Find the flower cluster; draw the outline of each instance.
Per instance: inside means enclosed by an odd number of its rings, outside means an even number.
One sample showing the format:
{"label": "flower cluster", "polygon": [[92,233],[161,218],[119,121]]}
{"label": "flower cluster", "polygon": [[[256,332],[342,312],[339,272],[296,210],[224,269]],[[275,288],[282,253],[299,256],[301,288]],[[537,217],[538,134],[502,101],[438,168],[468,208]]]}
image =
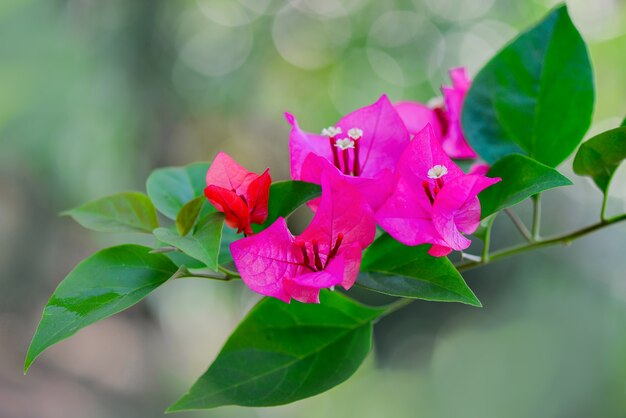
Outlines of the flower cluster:
{"label": "flower cluster", "polygon": [[450,71],[453,86],[441,88],[445,100],[427,105],[414,102],[391,103],[385,94],[372,104],[350,113],[331,126],[322,130],[320,135],[302,131],[292,113],[284,114],[291,127],[289,142],[292,179],[321,184],[322,196],[308,203],[315,213],[311,223],[302,234],[295,236],[290,232],[284,218],[278,218],[271,226],[254,235],[250,223],[261,224],[267,219],[270,178],[267,170],[261,175],[248,172],[223,153],[218,155],[207,174],[206,196],[217,209],[225,213],[227,224],[247,236],[231,244],[231,254],[243,281],[254,291],[288,302],[292,299],[307,303],[319,302],[320,289],[340,286],[349,290],[358,276],[362,252],[374,239],[377,225],[398,241],[409,246],[431,244],[429,254],[439,257],[468,248],[471,242],[465,235],[476,231],[480,220],[479,192],[500,180],[486,177],[485,164],[475,165],[467,175],[451,159],[474,159],[478,157],[465,140],[460,120],[463,101],[470,84],[463,68]]}

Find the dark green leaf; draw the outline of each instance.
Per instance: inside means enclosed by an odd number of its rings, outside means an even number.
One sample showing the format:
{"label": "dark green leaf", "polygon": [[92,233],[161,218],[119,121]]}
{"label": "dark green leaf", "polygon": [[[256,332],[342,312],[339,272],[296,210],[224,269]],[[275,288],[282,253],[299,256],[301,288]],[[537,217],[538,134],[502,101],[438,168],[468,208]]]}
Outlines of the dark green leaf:
{"label": "dark green leaf", "polygon": [[512,153],[523,153],[551,167],[555,167],[575,150],[590,125],[594,100],[594,86],[592,69],[586,45],[570,19],[565,5],[554,10],[536,26],[522,34],[502,50],[478,73],[465,99],[462,120],[467,139],[475,150],[489,163],[494,163],[501,158]]}
{"label": "dark green leaf", "polygon": [[489,177],[500,177],[502,181],[484,190],[479,196],[482,209],[481,215],[484,218],[498,211],[514,205],[538,193],[552,188],[571,185],[571,181],[554,169],[525,156],[518,154],[514,154],[503,158],[491,167],[487,175]]}
{"label": "dark green leaf", "polygon": [[436,301],[460,302],[475,306],[482,306],[465,282],[460,274],[446,257],[437,258],[426,254],[430,246],[424,245],[410,247],[400,243],[387,234],[383,234],[364,252],[361,267],[361,272],[357,281],[359,285],[371,290],[390,295]]}
{"label": "dark green leaf", "polygon": [[144,194],[137,192],[123,192],[86,203],[79,207],[63,212],[64,215],[68,215],[75,219],[81,225],[89,229],[106,232],[150,232],[158,226],[158,221],[156,211],[150,199]]}
{"label": "dark green leaf", "polygon": [[205,217],[198,222],[190,235],[180,236],[176,231],[166,228],[158,228],[154,230],[154,234],[159,241],[173,246],[190,256],[202,262],[209,268],[215,271],[218,267],[218,261],[222,231],[224,220],[223,214],[219,213],[214,213]]}
{"label": "dark green leaf", "polygon": [[321,195],[321,189],[319,185],[300,181],[280,181],[272,184],[270,188],[270,196],[268,208],[268,217],[262,226],[253,225],[254,229],[257,232],[269,226],[279,217],[287,217],[300,206],[309,201]]}
{"label": "dark green leaf", "polygon": [[619,166],[626,157],[626,127],[619,127],[600,134],[583,143],[578,151],[574,160],[573,167],[576,174],[592,177],[594,181],[603,193],[607,193],[612,178]]}
{"label": "dark green leaf", "polygon": [[203,196],[201,196],[191,200],[184,205],[176,216],[176,227],[179,235],[184,236],[188,234],[194,226],[207,199]]}
{"label": "dark green leaf", "polygon": [[211,163],[196,163],[183,167],[170,167],[155,170],[149,177],[146,185],[148,195],[158,210],[170,219],[175,219],[180,210],[186,203],[195,198],[203,195],[204,188],[206,187],[206,173]]}
{"label": "dark green leaf", "polygon": [[174,275],[178,268],[164,254],[150,254],[150,248],[137,245],[121,245],[100,251],[83,261],[60,283],[47,304],[28,351],[25,362],[25,372],[32,363],[44,350],[62,340],[71,336],[84,327],[121,311],[135,304]]}
{"label": "dark green leaf", "polygon": [[169,408],[167,412],[212,408],[225,405],[266,406],[285,404],[321,393],[343,382],[355,372],[371,348],[372,323],[384,310],[365,307],[354,302],[339,293],[323,291],[320,304],[285,303],[272,298],[265,298],[253,309],[230,337],[214,362],[183,397]]}
{"label": "dark green leaf", "polygon": [[621,127],[626,127],[626,117],[622,122],[620,126]]}

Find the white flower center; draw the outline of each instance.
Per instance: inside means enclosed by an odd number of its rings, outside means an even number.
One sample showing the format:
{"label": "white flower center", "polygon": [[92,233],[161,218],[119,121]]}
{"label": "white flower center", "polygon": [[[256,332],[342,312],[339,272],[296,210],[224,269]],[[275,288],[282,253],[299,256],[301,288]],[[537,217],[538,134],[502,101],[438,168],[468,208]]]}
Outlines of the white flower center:
{"label": "white flower center", "polygon": [[436,96],[432,98],[427,102],[427,106],[432,109],[441,108],[443,108],[445,103],[443,97],[439,96]]}
{"label": "white flower center", "polygon": [[343,138],[345,139],[340,139],[335,142],[335,147],[340,148],[338,149],[344,150],[352,148],[354,148],[355,143],[352,139],[348,138]]}
{"label": "white flower center", "polygon": [[361,129],[357,128],[351,128],[347,133],[347,135],[355,141],[359,139],[363,136],[363,132]]}
{"label": "white flower center", "polygon": [[448,173],[448,171],[446,167],[442,165],[436,165],[434,166],[428,170],[427,174],[429,178],[434,179],[438,179],[442,177]]}
{"label": "white flower center", "polygon": [[342,133],[342,129],[339,127],[329,126],[331,127],[326,128],[322,130],[322,135],[331,138],[333,138]]}

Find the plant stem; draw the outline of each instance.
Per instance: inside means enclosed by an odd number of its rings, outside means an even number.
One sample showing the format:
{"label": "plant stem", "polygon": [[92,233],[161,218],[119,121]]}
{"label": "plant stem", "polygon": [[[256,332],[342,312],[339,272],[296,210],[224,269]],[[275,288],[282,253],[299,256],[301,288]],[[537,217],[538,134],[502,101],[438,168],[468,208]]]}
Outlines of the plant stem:
{"label": "plant stem", "polygon": [[508,208],[503,211],[509,216],[509,217],[515,226],[521,234],[526,240],[526,241],[531,242],[533,239],[530,232],[523,222],[515,212],[512,209]]}
{"label": "plant stem", "polygon": [[[515,255],[541,248],[561,244],[568,245],[580,238],[590,234],[596,231],[620,222],[626,221],[626,214],[622,214],[599,222],[575,231],[566,234],[543,240],[526,243],[508,248],[489,254],[483,256],[481,261],[475,261],[455,266],[459,272],[465,271],[485,265]],[[407,298],[403,298],[397,300],[386,306],[386,310],[380,317],[386,316],[412,303],[418,299]],[[489,242],[487,237],[486,242]]]}
{"label": "plant stem", "polygon": [[174,279],[191,278],[202,278],[216,280],[225,281],[229,281],[237,278],[226,274],[221,274],[217,272],[205,271],[192,271],[188,270],[185,266],[181,266],[178,270],[173,277]]}
{"label": "plant stem", "polygon": [[222,266],[218,266],[218,270],[225,274],[226,276],[231,278],[234,279],[240,279],[241,277],[239,273],[235,271],[228,269]]}
{"label": "plant stem", "polygon": [[541,205],[540,194],[537,194],[532,197],[533,203],[533,212],[532,235],[532,241],[540,241],[540,235],[541,213]]}
{"label": "plant stem", "polygon": [[526,252],[532,250],[559,244],[569,245],[574,241],[582,237],[592,233],[598,230],[616,223],[626,220],[626,214],[616,216],[578,230],[566,234],[543,240],[536,241],[515,246],[492,253],[489,258],[489,262],[473,262],[462,264],[456,267],[460,271],[464,271],[502,259],[511,256]]}

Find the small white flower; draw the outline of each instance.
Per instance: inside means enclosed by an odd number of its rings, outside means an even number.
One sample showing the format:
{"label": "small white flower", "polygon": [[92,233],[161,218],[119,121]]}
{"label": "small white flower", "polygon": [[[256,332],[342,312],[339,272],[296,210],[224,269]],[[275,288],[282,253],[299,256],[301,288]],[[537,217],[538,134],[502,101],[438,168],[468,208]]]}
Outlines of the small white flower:
{"label": "small white flower", "polygon": [[443,108],[445,103],[443,97],[439,96],[436,96],[432,98],[427,102],[427,106],[432,109],[441,108]]}
{"label": "small white flower", "polygon": [[429,178],[434,179],[438,179],[442,177],[448,173],[448,171],[446,167],[442,165],[436,165],[429,169],[427,174]]}
{"label": "small white flower", "polygon": [[329,126],[331,127],[326,128],[322,130],[322,135],[331,138],[335,137],[340,134],[342,133],[342,129],[339,127]]}
{"label": "small white flower", "polygon": [[340,148],[338,149],[344,150],[352,148],[354,148],[355,144],[355,143],[352,139],[348,138],[342,138],[344,139],[340,139],[335,142],[335,147]]}
{"label": "small white flower", "polygon": [[359,139],[363,136],[363,132],[361,129],[357,128],[352,128],[348,131],[347,135],[355,141]]}

